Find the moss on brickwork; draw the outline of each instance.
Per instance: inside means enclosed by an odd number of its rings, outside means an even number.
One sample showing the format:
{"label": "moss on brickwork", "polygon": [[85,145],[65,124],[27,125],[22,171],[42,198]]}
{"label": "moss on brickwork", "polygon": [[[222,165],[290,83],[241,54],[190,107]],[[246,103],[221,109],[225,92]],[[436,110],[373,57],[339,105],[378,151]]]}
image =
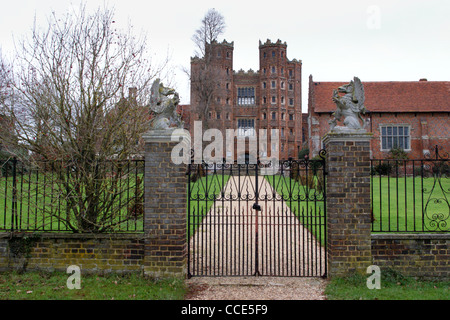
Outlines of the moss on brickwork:
{"label": "moss on brickwork", "polygon": [[127,239],[126,237],[112,238],[86,235],[82,237],[78,235],[68,234],[58,234],[44,235],[46,234],[36,237],[20,237],[0,238],[3,243],[7,243],[9,250],[4,250],[0,245],[0,270],[16,270],[20,271],[33,270],[45,270],[52,271],[56,270],[65,271],[69,265],[77,265],[85,272],[97,272],[102,273],[115,272],[119,273],[138,272],[143,270],[144,249],[143,240],[131,235]]}

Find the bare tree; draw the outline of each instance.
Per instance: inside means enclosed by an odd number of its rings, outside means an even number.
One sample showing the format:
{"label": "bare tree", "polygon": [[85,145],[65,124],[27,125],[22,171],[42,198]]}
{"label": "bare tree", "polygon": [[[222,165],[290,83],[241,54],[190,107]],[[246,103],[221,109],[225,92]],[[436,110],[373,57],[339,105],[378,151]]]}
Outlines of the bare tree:
{"label": "bare tree", "polygon": [[217,10],[213,9],[209,9],[202,20],[200,28],[196,30],[192,38],[199,51],[196,53],[201,57],[206,57],[207,47],[210,47],[214,41],[217,41],[218,37],[224,33],[226,27],[224,18]]}
{"label": "bare tree", "polygon": [[[57,184],[60,195],[55,201],[64,201],[68,211],[65,218],[60,217],[69,229],[76,231],[100,232],[113,229],[129,217],[118,219],[116,215],[122,210],[111,210],[124,191],[118,188],[121,177],[127,174],[123,161],[128,161],[140,152],[142,146],[139,142],[143,134],[148,128],[149,112],[147,107],[152,80],[166,67],[164,63],[155,69],[149,59],[145,36],[135,37],[130,26],[124,31],[115,28],[114,11],[107,9],[98,9],[94,14],[87,14],[85,7],[81,8],[61,17],[54,14],[49,17],[48,26],[45,30],[39,29],[35,24],[30,38],[23,40],[18,48],[12,83],[14,91],[14,102],[10,105],[3,104],[4,111],[14,120],[17,139],[16,144],[27,151],[27,158],[22,160],[46,170],[41,163],[60,163],[52,168],[52,183]],[[122,164],[114,169],[100,164],[112,160]],[[25,110],[27,117],[20,116],[20,110]],[[44,209],[53,213],[51,206]],[[116,188],[114,192],[109,191],[112,186]]]}
{"label": "bare tree", "polygon": [[220,77],[220,70],[214,66],[214,62],[212,58],[213,45],[217,42],[218,37],[223,34],[226,26],[224,18],[216,9],[209,9],[202,20],[200,28],[196,30],[192,38],[197,48],[196,54],[198,55],[194,70],[192,68],[189,74],[191,83],[191,91],[195,96],[190,98],[195,101],[191,111],[198,115],[200,120],[203,121],[203,127],[206,131],[208,127],[208,114]]}
{"label": "bare tree", "polygon": [[[7,151],[12,148],[10,147],[8,142],[13,140],[13,125],[12,118],[7,115],[9,114],[5,111],[3,106],[10,105],[11,103],[12,90],[11,77],[11,66],[4,59],[0,49],[0,158],[7,158],[12,155]],[[5,137],[9,137],[6,140]]]}

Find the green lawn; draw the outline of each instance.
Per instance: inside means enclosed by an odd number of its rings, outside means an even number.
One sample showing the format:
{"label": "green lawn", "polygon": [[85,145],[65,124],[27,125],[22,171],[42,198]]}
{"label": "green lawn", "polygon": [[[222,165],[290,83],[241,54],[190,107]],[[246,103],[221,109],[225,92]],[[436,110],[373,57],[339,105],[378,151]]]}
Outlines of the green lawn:
{"label": "green lawn", "polygon": [[[230,177],[229,175],[215,174],[202,177],[193,182],[190,182],[190,190],[188,190],[188,194],[187,207],[191,208],[187,213],[189,221],[189,237],[193,235],[198,226],[201,224],[202,220],[209,211],[217,198],[220,197],[220,193],[227,183]],[[188,196],[190,191],[190,197]]]}
{"label": "green lawn", "polygon": [[81,288],[69,290],[67,286],[67,281],[70,275],[62,272],[54,272],[50,273],[40,272],[28,272],[21,274],[14,272],[4,272],[0,274],[0,300],[179,300],[183,299],[187,291],[187,288],[183,280],[177,279],[152,280],[139,275],[132,274],[128,275],[90,275],[81,273]]}
{"label": "green lawn", "polygon": [[[382,231],[404,232],[425,231],[449,231],[450,221],[450,179],[446,178],[436,179],[432,177],[421,178],[412,176],[395,178],[391,177],[374,175],[372,179],[371,191],[372,197],[372,210],[374,219],[373,226],[373,232]],[[422,189],[424,192],[422,196]]]}
{"label": "green lawn", "polygon": [[450,281],[422,281],[411,278],[405,277],[391,270],[385,270],[381,269],[380,289],[369,289],[367,286],[367,278],[371,275],[354,275],[348,278],[334,278],[330,279],[325,291],[328,300],[450,300]]}
{"label": "green lawn", "polygon": [[[324,226],[325,222],[324,197],[323,193],[304,185],[299,181],[286,177],[278,175],[266,176],[265,178],[272,186],[289,207],[291,211],[299,220],[301,224],[305,227],[319,240],[322,245],[325,244],[325,238]],[[314,177],[316,184],[317,182],[317,177]]]}

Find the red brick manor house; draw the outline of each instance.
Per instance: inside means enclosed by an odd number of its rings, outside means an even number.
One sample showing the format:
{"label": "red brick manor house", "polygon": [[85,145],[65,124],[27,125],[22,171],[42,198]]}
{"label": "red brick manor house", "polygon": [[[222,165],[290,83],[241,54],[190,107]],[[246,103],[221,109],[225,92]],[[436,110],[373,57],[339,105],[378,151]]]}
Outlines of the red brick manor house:
{"label": "red brick manor house", "polygon": [[[225,41],[221,43],[215,42],[211,47],[211,64],[217,71],[218,76],[217,86],[208,111],[208,127],[222,130],[233,129],[241,136],[251,137],[258,133],[258,129],[280,129],[279,155],[281,159],[290,157],[297,158],[303,149],[309,148],[310,157],[317,155],[322,146],[321,138],[330,130],[328,122],[336,108],[331,98],[333,90],[348,82],[352,79],[344,79],[338,82],[327,82],[315,81],[311,74],[309,82],[307,113],[302,113],[302,61],[287,58],[287,44],[279,40],[275,42],[268,40],[264,43],[259,42],[259,70],[233,71],[233,57],[234,43]],[[368,111],[365,117],[367,129],[374,134],[371,144],[371,158],[384,158],[393,147],[399,147],[405,150],[411,158],[420,158],[437,144],[445,151],[450,152],[450,81],[430,81],[424,80],[399,82],[392,81],[378,82],[366,82],[362,79],[365,91],[365,106]],[[191,105],[182,107],[187,129],[193,134],[193,122],[199,118],[192,108],[198,104],[198,95],[195,91],[195,86],[191,81]],[[195,74],[201,67],[204,60],[196,57],[191,59],[191,75]]]}
{"label": "red brick manor house", "polygon": [[[381,159],[387,157],[390,150],[395,147],[405,150],[411,159],[423,158],[424,154],[429,153],[437,145],[445,151],[450,153],[450,82],[444,81],[427,81],[427,79],[420,79],[419,81],[403,82],[388,81],[384,82],[363,82],[365,93],[365,105],[368,110],[365,117],[367,124],[367,130],[373,133],[373,138],[371,142],[371,158]],[[349,82],[326,82],[314,81],[311,75],[309,79],[308,120],[309,149],[312,156],[316,155],[322,146],[321,138],[329,131],[329,121],[336,107],[331,98],[332,91],[340,86]]]}

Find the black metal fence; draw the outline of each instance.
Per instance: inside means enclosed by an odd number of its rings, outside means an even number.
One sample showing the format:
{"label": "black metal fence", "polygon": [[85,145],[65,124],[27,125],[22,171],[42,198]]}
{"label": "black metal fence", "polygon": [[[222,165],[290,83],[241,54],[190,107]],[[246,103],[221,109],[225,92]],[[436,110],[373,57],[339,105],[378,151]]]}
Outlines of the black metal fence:
{"label": "black metal fence", "polygon": [[83,232],[143,232],[144,190],[143,182],[144,168],[144,160],[106,161],[91,164],[87,170],[76,163],[65,163],[58,161],[38,161],[31,164],[13,158],[0,160],[0,231]]}
{"label": "black metal fence", "polygon": [[276,276],[303,277],[326,276],[326,222],[325,159],[315,160],[280,160],[278,170],[272,171],[273,167],[261,164],[243,163],[224,163],[208,165],[204,164],[190,164],[188,170],[189,183],[188,188],[188,255],[189,259],[188,276]]}
{"label": "black metal fence", "polygon": [[372,232],[393,232],[397,233],[410,232],[448,232],[450,228],[450,160],[448,154],[440,151],[437,146],[432,154],[428,154],[422,159],[371,159],[371,187],[372,209]]}

